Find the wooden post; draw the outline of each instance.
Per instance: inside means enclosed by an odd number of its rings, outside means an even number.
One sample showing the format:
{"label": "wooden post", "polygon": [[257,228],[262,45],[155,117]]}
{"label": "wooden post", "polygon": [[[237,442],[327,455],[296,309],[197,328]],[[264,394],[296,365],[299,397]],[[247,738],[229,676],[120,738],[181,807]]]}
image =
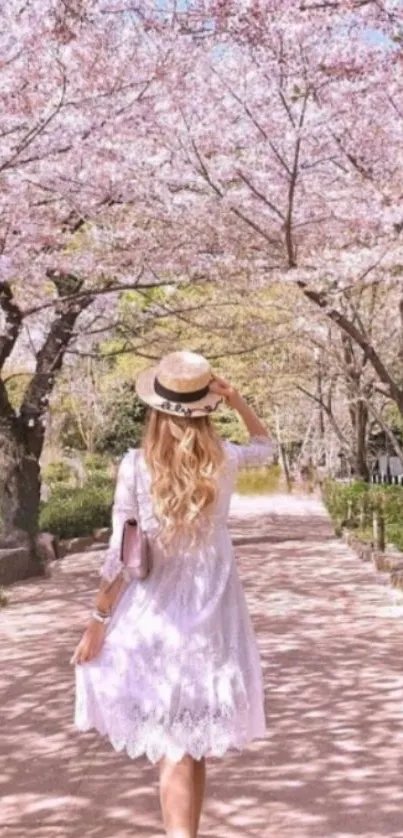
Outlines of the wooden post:
{"label": "wooden post", "polygon": [[374,546],[382,552],[385,550],[385,524],[383,515],[380,510],[375,509],[373,513],[373,532]]}
{"label": "wooden post", "polygon": [[364,498],[361,498],[360,502],[359,511],[359,524],[361,529],[363,529],[365,525],[366,512],[365,507],[365,503]]}
{"label": "wooden post", "polygon": [[353,505],[351,500],[348,500],[347,503],[347,514],[346,518],[349,522],[352,520],[353,516],[352,512],[353,508]]}

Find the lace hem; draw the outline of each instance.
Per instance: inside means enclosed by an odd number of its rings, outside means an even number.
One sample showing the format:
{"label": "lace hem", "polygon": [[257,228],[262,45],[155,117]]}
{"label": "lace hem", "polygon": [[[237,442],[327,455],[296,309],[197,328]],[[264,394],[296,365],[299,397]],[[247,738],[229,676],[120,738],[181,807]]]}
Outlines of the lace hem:
{"label": "lace hem", "polygon": [[167,727],[167,721],[151,715],[142,715],[140,711],[132,710],[131,718],[120,716],[116,708],[113,714],[99,715],[93,707],[93,714],[87,714],[82,707],[76,711],[75,726],[82,733],[94,729],[101,735],[107,737],[116,752],[126,751],[129,758],[136,759],[145,755],[153,765],[165,757],[177,763],[187,754],[197,760],[207,757],[223,757],[226,752],[232,749],[241,751],[254,740],[265,737],[265,724],[263,720],[252,722],[246,709],[235,717],[224,712],[212,717],[208,712],[204,715],[195,717],[191,711],[183,712]]}

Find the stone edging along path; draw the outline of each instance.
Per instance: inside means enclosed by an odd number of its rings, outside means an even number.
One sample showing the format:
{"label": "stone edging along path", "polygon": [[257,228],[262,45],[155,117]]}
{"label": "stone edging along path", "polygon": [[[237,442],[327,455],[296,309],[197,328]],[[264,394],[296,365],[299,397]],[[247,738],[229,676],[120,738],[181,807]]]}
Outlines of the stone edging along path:
{"label": "stone edging along path", "polygon": [[[353,532],[345,528],[342,532],[341,538],[353,549],[358,557],[364,561],[372,561],[378,571],[390,573],[391,583],[396,587],[403,589],[403,553],[392,544],[387,544],[384,552],[379,551],[372,543],[363,542],[355,536]],[[93,531],[92,535],[60,540],[55,540],[54,554],[48,556],[49,560],[61,558],[67,555],[88,551],[92,551],[98,547],[103,547],[108,543],[111,533],[111,528],[101,528]],[[233,505],[242,502],[242,497],[235,495]],[[325,507],[322,497],[318,494],[315,498]],[[233,540],[235,545],[243,540],[235,536]],[[50,534],[44,534],[49,540],[53,538]],[[255,536],[254,540],[258,541],[261,536]],[[297,494],[293,493],[290,497],[295,498]]]}
{"label": "stone edging along path", "polygon": [[[390,574],[390,581],[393,586],[403,590],[403,553],[398,550],[391,544],[387,544],[384,552],[377,550],[373,544],[359,540],[351,530],[344,528],[340,538],[353,549],[359,559],[365,562],[372,562],[378,571]],[[94,530],[92,534],[68,539],[60,539],[50,533],[41,533],[39,537],[39,545],[46,565],[65,556],[94,551],[98,548],[103,549],[107,544],[111,534],[111,529],[107,527]],[[7,585],[23,580],[26,576],[24,570],[27,559],[27,552],[25,548],[17,547],[13,549],[0,550],[0,584]],[[235,504],[242,503],[242,496],[233,495]],[[233,540],[235,545],[242,542],[236,536]],[[323,504],[322,498],[317,494],[315,499]],[[257,542],[262,539],[260,535],[252,539]],[[294,500],[297,493],[293,493],[289,496]]]}
{"label": "stone edging along path", "polygon": [[[44,575],[48,575],[46,569],[49,564],[68,555],[83,553],[105,547],[110,538],[111,530],[107,528],[101,528],[86,536],[82,536],[70,539],[59,539],[51,533],[43,532],[38,536],[38,545],[45,568]],[[0,585],[9,585],[21,581],[30,577],[29,567],[30,563],[30,554],[25,546],[10,546],[0,549]]]}
{"label": "stone edging along path", "polygon": [[373,562],[377,570],[381,572],[390,574],[390,581],[393,586],[403,590],[403,553],[396,548],[393,544],[387,544],[384,551],[377,550],[372,543],[365,542],[356,537],[354,532],[345,528],[342,532],[341,538],[346,543],[354,550],[359,559],[365,562]]}
{"label": "stone edging along path", "polygon": [[[390,581],[393,586],[403,590],[403,553],[391,544],[387,544],[384,552],[379,551],[372,543],[363,542],[355,536],[353,532],[345,528],[342,532],[341,538],[350,546],[362,561],[372,561],[378,571],[390,574]],[[111,528],[95,529],[92,535],[57,541],[53,549],[53,553],[48,556],[49,560],[59,559],[65,556],[82,552],[92,551],[98,547],[102,548],[108,543],[111,533]],[[233,538],[234,545],[240,544],[244,540],[236,537]],[[255,536],[253,540],[259,542],[260,536]],[[323,503],[323,499],[318,496],[317,500]],[[236,504],[238,496],[234,496]],[[51,538],[49,534],[43,534]]]}

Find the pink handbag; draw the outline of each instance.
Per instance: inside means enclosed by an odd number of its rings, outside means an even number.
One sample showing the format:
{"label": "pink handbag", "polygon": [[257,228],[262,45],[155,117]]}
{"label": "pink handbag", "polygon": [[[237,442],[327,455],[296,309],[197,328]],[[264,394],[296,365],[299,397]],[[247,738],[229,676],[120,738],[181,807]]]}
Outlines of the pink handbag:
{"label": "pink handbag", "polygon": [[120,558],[130,580],[144,580],[149,574],[151,570],[151,554],[150,545],[146,533],[142,531],[139,521],[139,513],[137,500],[136,471],[135,472],[135,502],[137,518],[131,518],[126,520],[123,527]]}
{"label": "pink handbag", "polygon": [[121,561],[128,574],[130,579],[144,580],[149,574],[151,570],[151,561],[150,548],[146,534],[141,529],[137,520],[133,518],[125,521],[123,529],[121,547]]}

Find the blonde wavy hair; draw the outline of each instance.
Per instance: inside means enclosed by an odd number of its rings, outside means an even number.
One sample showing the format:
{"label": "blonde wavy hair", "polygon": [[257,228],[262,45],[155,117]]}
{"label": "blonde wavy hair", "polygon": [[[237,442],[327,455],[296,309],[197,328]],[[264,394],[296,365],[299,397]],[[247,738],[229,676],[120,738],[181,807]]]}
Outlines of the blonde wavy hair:
{"label": "blonde wavy hair", "polygon": [[194,545],[199,539],[204,529],[200,530],[201,516],[214,504],[218,490],[218,479],[224,460],[224,454],[220,438],[208,416],[189,418],[172,415],[150,409],[143,439],[143,451],[145,460],[151,475],[151,494],[154,514],[160,525],[159,540],[166,549],[179,537],[188,536]]}

